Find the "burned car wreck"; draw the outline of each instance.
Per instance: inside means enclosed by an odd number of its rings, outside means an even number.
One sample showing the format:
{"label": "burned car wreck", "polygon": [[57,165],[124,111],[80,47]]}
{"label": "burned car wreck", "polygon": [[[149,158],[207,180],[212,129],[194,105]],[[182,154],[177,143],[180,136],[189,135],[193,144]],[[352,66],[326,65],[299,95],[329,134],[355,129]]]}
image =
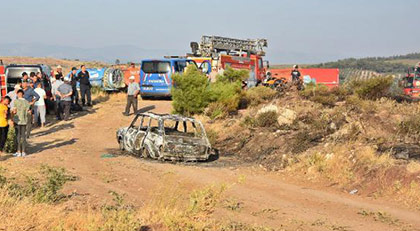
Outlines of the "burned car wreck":
{"label": "burned car wreck", "polygon": [[208,160],[212,151],[211,146],[202,123],[192,118],[177,115],[161,114],[147,112],[137,114],[133,120],[129,127],[120,128],[117,132],[117,140],[121,150],[125,150],[137,156],[161,160],[188,161],[201,161]]}

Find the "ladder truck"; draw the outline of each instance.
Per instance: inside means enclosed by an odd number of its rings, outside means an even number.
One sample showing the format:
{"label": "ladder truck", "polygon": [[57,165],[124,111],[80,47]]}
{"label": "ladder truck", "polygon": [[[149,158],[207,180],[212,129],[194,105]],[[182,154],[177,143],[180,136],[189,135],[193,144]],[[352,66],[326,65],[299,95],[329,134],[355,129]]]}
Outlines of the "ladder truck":
{"label": "ladder truck", "polygon": [[[266,77],[266,72],[269,67],[268,61],[264,61],[265,52],[264,48],[268,47],[267,39],[240,39],[217,36],[211,36],[203,35],[200,42],[201,43],[193,42],[190,43],[192,54],[187,54],[188,58],[194,60],[199,65],[203,67],[203,72],[210,70],[212,73],[217,72],[222,69],[224,70],[228,66],[235,69],[244,69],[249,70],[250,74],[249,82],[253,82],[254,86],[263,81]],[[205,63],[208,63],[208,67],[204,68],[206,66]]]}

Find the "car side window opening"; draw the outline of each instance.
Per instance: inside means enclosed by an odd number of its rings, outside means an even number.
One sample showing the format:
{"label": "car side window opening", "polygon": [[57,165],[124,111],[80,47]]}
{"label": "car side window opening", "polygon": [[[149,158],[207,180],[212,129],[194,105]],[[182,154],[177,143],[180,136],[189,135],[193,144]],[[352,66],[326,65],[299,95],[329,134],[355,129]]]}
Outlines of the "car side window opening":
{"label": "car side window opening", "polygon": [[150,130],[150,132],[157,134],[159,134],[159,121],[157,119],[153,118],[151,118],[150,121],[150,126],[149,124]]}
{"label": "car side window opening", "polygon": [[140,130],[145,131],[147,131],[148,127],[149,129],[150,123],[150,117],[146,116],[145,115],[142,119],[140,126]]}
{"label": "car side window opening", "polygon": [[169,136],[177,136],[196,137],[202,137],[202,130],[195,123],[187,120],[183,121],[173,120],[165,120],[163,125],[164,125],[165,134]]}

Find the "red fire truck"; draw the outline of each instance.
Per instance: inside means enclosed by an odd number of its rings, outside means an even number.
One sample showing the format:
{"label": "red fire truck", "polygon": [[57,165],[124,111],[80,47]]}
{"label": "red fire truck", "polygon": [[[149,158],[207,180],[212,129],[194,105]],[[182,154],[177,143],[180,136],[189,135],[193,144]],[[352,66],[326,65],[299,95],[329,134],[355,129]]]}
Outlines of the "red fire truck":
{"label": "red fire truck", "polygon": [[5,68],[2,62],[0,62],[0,84],[1,90],[0,88],[1,97],[3,97],[7,94],[5,79]]}
{"label": "red fire truck", "polygon": [[268,62],[264,63],[263,58],[265,54],[264,48],[267,47],[267,39],[239,39],[216,36],[202,36],[200,43],[195,42],[191,42],[192,54],[187,54],[188,58],[194,60],[199,66],[204,62],[208,62],[213,73],[217,72],[221,69],[225,69],[229,66],[236,69],[245,69],[250,71],[250,77],[249,81],[255,81],[255,83],[261,82],[265,79],[268,66]]}
{"label": "red fire truck", "polygon": [[420,100],[420,71],[410,68],[407,73],[402,79],[400,83],[401,87],[402,87],[404,92],[404,96],[409,100],[413,100],[418,101]]}

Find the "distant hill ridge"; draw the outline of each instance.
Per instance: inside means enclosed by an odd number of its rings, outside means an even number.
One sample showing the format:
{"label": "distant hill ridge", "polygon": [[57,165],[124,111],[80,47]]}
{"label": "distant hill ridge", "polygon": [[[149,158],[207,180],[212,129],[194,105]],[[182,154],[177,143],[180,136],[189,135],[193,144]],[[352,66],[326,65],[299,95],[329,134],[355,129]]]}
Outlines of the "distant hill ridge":
{"label": "distant hill ridge", "polygon": [[343,59],[333,62],[329,62],[313,65],[310,67],[336,68],[345,69],[352,69],[373,71],[379,73],[388,73],[397,74],[406,72],[408,68],[413,67],[416,63],[420,62],[420,52],[403,55],[399,55],[387,57],[379,57],[355,58],[351,58]]}

